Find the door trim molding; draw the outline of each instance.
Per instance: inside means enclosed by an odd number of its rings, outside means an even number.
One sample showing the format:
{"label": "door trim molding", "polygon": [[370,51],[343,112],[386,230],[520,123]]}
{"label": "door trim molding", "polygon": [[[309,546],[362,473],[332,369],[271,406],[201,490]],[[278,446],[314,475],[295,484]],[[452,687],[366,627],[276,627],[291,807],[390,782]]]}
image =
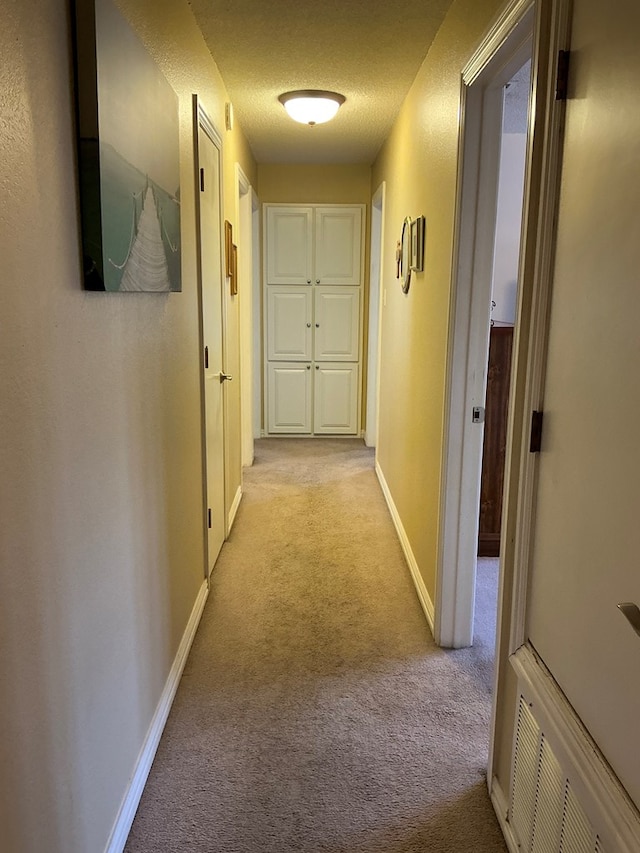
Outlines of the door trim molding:
{"label": "door trim molding", "polygon": [[[364,434],[365,445],[374,447],[377,445],[379,417],[380,373],[380,346],[382,323],[383,288],[382,271],[384,267],[384,239],[386,192],[386,183],[384,180],[374,193],[371,200],[370,235],[370,262],[368,295],[367,358],[366,370],[367,394],[364,403],[366,426]],[[376,226],[377,243],[374,245],[374,222]],[[374,389],[371,388],[371,373],[375,383]],[[376,282],[372,273],[377,270]],[[372,415],[372,423],[368,422]]]}
{"label": "door trim molding", "polygon": [[[222,138],[201,102],[199,96],[194,92],[192,100],[193,169],[196,247],[196,263],[198,322],[198,351],[201,421],[202,489],[202,519],[204,542],[204,575],[207,580],[210,574],[208,508],[207,443],[205,370],[203,354],[205,345],[204,334],[204,313],[202,275],[200,181],[200,161],[199,132],[201,128],[219,152],[220,186],[218,202],[220,223],[224,222],[222,191],[223,167],[223,145]],[[223,393],[223,449],[224,471],[223,480],[225,528],[228,522],[229,510],[226,494],[228,473],[227,407]],[[222,282],[223,298],[221,319],[222,327],[223,363],[227,362],[226,356],[227,320],[226,301],[224,297],[225,282],[222,259],[220,273]],[[221,228],[220,240],[221,258],[223,249]],[[229,531],[225,530],[225,539]]]}
{"label": "door trim molding", "polygon": [[[462,72],[460,86],[461,118],[458,147],[458,179],[454,241],[445,409],[444,446],[441,482],[439,547],[435,602],[435,639],[439,645],[456,648],[472,645],[483,427],[471,421],[472,407],[484,405],[489,344],[491,285],[502,115],[502,87],[532,53],[533,0],[515,0],[499,18]],[[518,294],[524,285],[519,275]]]}

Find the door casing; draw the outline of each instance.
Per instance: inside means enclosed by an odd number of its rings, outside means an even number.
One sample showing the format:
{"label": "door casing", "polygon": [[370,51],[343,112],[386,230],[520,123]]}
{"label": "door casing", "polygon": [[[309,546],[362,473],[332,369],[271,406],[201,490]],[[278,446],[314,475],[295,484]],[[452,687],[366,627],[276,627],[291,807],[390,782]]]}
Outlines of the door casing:
{"label": "door casing", "polygon": [[[222,221],[221,173],[222,165],[222,140],[195,94],[192,99],[194,147],[198,294],[200,375],[202,410],[202,436],[204,519],[206,548],[205,575],[209,577],[227,534],[228,509],[225,496],[226,458],[226,436],[225,395],[223,382],[225,326]],[[210,209],[205,210],[202,203],[202,179],[214,193]],[[215,170],[211,168],[204,146],[209,146],[217,165]],[[204,247],[204,231],[211,242]],[[201,169],[205,170],[203,179]]]}

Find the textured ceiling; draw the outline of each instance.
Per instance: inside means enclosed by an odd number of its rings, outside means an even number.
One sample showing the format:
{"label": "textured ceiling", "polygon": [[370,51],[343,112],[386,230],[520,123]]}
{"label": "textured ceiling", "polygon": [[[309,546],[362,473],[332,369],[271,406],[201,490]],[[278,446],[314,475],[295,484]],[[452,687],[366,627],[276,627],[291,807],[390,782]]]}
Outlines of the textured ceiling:
{"label": "textured ceiling", "polygon": [[[372,163],[393,122],[452,0],[323,0],[190,0],[190,5],[227,86],[236,117],[245,132],[258,163]],[[340,91],[347,99],[332,122],[312,128],[292,122],[276,98],[285,91],[310,88]]]}

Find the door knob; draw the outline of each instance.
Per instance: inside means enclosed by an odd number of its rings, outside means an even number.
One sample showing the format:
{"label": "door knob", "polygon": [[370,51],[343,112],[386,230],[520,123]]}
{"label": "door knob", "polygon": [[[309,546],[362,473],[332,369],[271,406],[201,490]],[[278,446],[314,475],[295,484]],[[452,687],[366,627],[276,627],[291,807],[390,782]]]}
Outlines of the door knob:
{"label": "door knob", "polygon": [[320,284],[320,279],[318,279],[320,278],[316,279],[316,284]]}
{"label": "door knob", "polygon": [[220,372],[219,377],[220,383],[222,383],[225,381],[231,381],[233,377],[230,375],[223,372]]}
{"label": "door knob", "polygon": [[317,323],[315,324],[316,328],[318,328],[321,326],[319,325],[321,324]]}
{"label": "door knob", "polygon": [[311,328],[311,325],[313,325],[309,322],[306,324],[307,328]]}
{"label": "door knob", "polygon": [[311,279],[308,279],[307,282],[307,284],[311,284]]}

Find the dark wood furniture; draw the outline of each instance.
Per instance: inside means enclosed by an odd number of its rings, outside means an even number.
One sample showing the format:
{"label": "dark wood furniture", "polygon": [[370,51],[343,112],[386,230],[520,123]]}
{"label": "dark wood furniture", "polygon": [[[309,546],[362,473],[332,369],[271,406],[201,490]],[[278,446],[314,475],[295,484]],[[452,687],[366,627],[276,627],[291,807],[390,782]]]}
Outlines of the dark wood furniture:
{"label": "dark wood furniture", "polygon": [[513,326],[492,326],[490,334],[490,342],[488,370],[480,503],[479,518],[478,556],[499,557],[500,534],[507,426],[507,422],[513,334]]}

